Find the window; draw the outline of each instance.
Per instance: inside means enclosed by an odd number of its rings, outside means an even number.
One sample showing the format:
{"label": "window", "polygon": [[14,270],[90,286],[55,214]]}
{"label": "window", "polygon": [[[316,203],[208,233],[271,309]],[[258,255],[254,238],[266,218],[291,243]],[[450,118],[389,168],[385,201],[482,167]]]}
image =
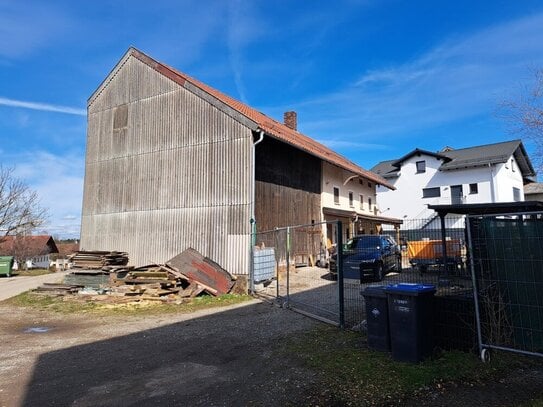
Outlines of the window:
{"label": "window", "polygon": [[354,195],[352,191],[349,191],[348,195],[349,197],[349,205],[350,207],[354,207]]}
{"label": "window", "polygon": [[372,209],[372,199],[370,198],[368,198],[368,205],[370,212]]}
{"label": "window", "polygon": [[119,106],[114,109],[113,128],[114,131],[122,130],[127,128],[128,118],[128,106],[129,105],[125,104]]}
{"label": "window", "polygon": [[478,194],[478,184],[476,183],[472,183],[474,184],[469,184],[469,193],[472,194]]}
{"label": "window", "polygon": [[433,188],[424,188],[423,191],[423,198],[427,198],[440,197],[440,187],[435,187]]}
{"label": "window", "polygon": [[338,187],[334,187],[333,189],[334,201],[335,204],[339,204],[339,189]]}
{"label": "window", "polygon": [[520,201],[521,201],[520,189],[515,187],[513,187],[513,199],[515,202]]}
{"label": "window", "polygon": [[417,161],[416,164],[416,173],[424,173],[426,169],[426,165],[425,161]]}
{"label": "window", "polygon": [[369,181],[368,183],[368,187],[371,188],[372,188],[372,185]]}
{"label": "window", "polygon": [[364,204],[364,198],[362,194],[359,195],[360,210],[363,210]]}

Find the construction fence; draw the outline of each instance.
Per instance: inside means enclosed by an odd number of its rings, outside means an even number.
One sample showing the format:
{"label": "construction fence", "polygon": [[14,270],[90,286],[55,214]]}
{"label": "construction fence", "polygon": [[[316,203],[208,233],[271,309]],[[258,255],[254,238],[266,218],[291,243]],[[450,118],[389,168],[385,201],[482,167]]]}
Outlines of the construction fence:
{"label": "construction fence", "polygon": [[476,323],[479,349],[483,361],[487,358],[489,349],[497,349],[532,355],[543,356],[543,212],[472,216],[467,217],[471,257],[470,264],[475,288]]}
{"label": "construction fence", "polygon": [[[366,318],[364,297],[360,294],[367,286],[376,284],[415,283],[433,284],[437,287],[435,336],[440,347],[470,349],[476,347],[476,343],[472,279],[467,264],[466,235],[463,218],[448,218],[444,235],[446,243],[444,248],[441,239],[443,235],[439,223],[426,219],[418,221],[412,220],[405,222],[400,229],[382,230],[380,235],[368,236],[362,239],[343,236],[343,229],[340,222],[327,222],[281,228],[256,233],[254,237],[254,289],[258,294],[272,299],[283,306],[324,321],[349,329],[363,329]],[[331,230],[338,234],[332,239],[323,237]],[[336,241],[336,245],[327,248],[326,241]],[[447,253],[443,262],[443,251]]]}

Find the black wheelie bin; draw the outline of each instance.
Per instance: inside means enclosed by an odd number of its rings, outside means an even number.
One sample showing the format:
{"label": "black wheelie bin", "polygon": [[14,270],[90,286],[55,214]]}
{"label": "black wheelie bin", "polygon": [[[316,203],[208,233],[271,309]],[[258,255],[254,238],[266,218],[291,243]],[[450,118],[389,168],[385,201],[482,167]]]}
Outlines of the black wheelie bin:
{"label": "black wheelie bin", "polygon": [[433,333],[433,299],[436,289],[433,285],[401,283],[386,286],[384,290],[387,295],[392,356],[394,360],[417,363],[431,355],[434,346]]}

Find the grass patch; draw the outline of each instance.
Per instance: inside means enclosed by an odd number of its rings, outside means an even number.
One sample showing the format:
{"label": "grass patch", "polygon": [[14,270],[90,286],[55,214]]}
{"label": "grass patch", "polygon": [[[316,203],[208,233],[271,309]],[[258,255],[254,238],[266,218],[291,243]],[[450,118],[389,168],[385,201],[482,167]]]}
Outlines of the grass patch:
{"label": "grass patch", "polygon": [[117,304],[88,299],[81,296],[69,296],[59,297],[44,295],[39,295],[29,292],[25,292],[3,302],[10,305],[60,313],[91,313],[99,315],[150,315],[168,313],[189,313],[197,310],[232,305],[244,302],[252,299],[252,297],[245,295],[241,295],[227,294],[219,297],[205,296],[197,297],[188,302],[180,304],[165,303],[150,301],[123,303]]}
{"label": "grass patch", "polygon": [[16,270],[12,272],[12,275],[15,276],[25,277],[37,276],[54,273],[54,272],[48,269],[31,269],[27,270]]}
{"label": "grass patch", "polygon": [[340,331],[333,327],[320,327],[315,330],[289,341],[287,352],[298,358],[309,368],[319,373],[324,383],[312,403],[327,405],[379,405],[391,403],[397,404],[409,397],[415,397],[431,388],[438,389],[449,383],[459,383],[476,384],[498,377],[506,372],[516,368],[525,366],[530,362],[525,358],[510,354],[494,354],[490,363],[482,364],[476,355],[458,351],[444,352],[431,359],[418,364],[403,363],[392,360],[390,354],[368,350],[364,339],[359,333]]}

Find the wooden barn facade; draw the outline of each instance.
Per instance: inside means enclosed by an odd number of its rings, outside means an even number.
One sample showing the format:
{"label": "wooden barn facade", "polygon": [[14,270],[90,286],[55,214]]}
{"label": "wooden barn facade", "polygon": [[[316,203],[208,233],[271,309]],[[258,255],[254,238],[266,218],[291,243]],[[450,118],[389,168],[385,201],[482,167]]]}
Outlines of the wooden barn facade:
{"label": "wooden barn facade", "polygon": [[234,274],[249,274],[250,218],[256,218],[260,230],[322,220],[321,189],[322,165],[324,161],[381,184],[387,184],[382,178],[357,166],[319,143],[198,81],[153,59],[131,47],[88,101],[88,128],[81,236],[81,250],[116,250],[129,252],[131,264],[139,265],[165,261],[188,247],[192,247],[215,261]]}

